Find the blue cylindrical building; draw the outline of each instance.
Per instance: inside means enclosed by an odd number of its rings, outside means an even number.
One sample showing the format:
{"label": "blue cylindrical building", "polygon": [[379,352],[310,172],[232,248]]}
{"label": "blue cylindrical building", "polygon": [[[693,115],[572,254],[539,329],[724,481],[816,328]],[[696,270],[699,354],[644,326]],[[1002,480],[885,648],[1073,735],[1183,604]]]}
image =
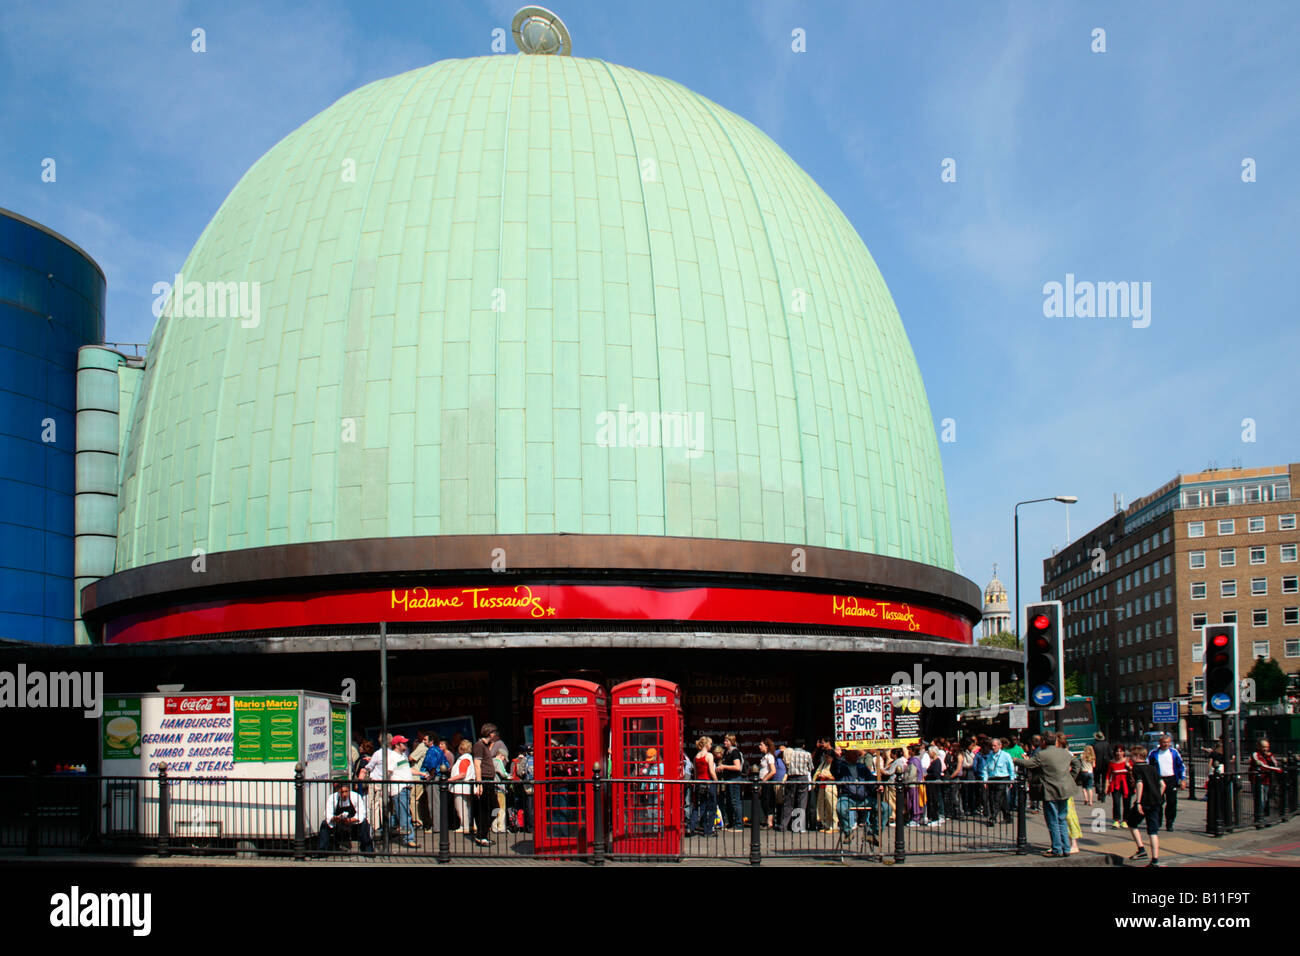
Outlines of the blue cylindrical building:
{"label": "blue cylindrical building", "polygon": [[103,342],[106,281],[102,270],[81,248],[45,227],[18,214],[0,208],[0,638],[62,645],[74,641],[74,529],[76,382],[78,348]]}

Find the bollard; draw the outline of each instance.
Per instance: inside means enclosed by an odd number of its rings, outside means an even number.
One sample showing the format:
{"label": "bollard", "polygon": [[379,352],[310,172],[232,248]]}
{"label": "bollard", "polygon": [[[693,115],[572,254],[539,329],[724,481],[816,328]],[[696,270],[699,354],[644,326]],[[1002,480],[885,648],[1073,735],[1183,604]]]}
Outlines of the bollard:
{"label": "bollard", "polygon": [[1263,817],[1266,810],[1262,796],[1262,789],[1260,785],[1260,778],[1257,778],[1252,781],[1252,794],[1253,818],[1254,828],[1258,830],[1264,827]]}
{"label": "bollard", "polygon": [[437,789],[436,793],[439,809],[439,845],[437,859],[439,863],[448,863],[450,859],[449,821],[451,809],[448,782],[450,771],[450,767],[444,766],[438,772],[436,783]]}
{"label": "bollard", "polygon": [[1196,781],[1193,761],[1190,757],[1185,761],[1188,784],[1188,800],[1195,801]]}
{"label": "bollard", "polygon": [[37,855],[39,851],[40,808],[39,793],[39,777],[37,761],[32,760],[30,769],[29,802],[27,817],[28,824],[27,837],[27,855]]}
{"label": "bollard", "polygon": [[909,819],[907,812],[907,806],[906,783],[896,782],[892,784],[895,795],[894,824],[895,830],[894,863],[899,864],[905,863],[906,857],[906,825]]}
{"label": "bollard", "polygon": [[294,859],[299,860],[306,860],[306,846],[305,823],[306,814],[304,764],[299,761],[295,766],[294,774],[295,810]]}
{"label": "bollard", "polygon": [[1014,785],[1019,790],[1017,802],[1016,831],[1016,855],[1024,855],[1028,853],[1027,823],[1027,802],[1028,794],[1027,779],[1024,775],[1024,771],[1020,769]]}
{"label": "bollard", "polygon": [[1293,753],[1288,758],[1287,764],[1288,768],[1285,775],[1286,782],[1286,795],[1285,802],[1286,812],[1293,817],[1297,812],[1297,799],[1300,788],[1300,757]]}
{"label": "bollard", "polygon": [[170,857],[170,788],[167,776],[167,762],[159,762],[158,778],[159,788],[158,833],[157,839],[159,857]]}
{"label": "bollard", "polygon": [[751,787],[750,816],[750,850],[749,861],[751,865],[759,865],[761,861],[761,826],[760,821],[762,814],[760,787],[758,782],[759,774],[759,768],[756,764],[750,767]]}
{"label": "bollard", "polygon": [[592,863],[600,867],[605,861],[605,846],[604,802],[603,783],[598,762],[593,770],[592,781],[592,803],[595,838],[593,846]]}

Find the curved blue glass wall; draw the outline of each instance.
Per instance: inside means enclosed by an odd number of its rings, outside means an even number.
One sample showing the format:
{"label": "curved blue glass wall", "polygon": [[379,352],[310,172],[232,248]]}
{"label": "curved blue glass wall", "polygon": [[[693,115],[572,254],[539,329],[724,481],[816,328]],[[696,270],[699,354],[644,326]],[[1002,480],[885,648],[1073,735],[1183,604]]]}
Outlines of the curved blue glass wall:
{"label": "curved blue glass wall", "polygon": [[36,223],[0,208],[0,638],[62,645],[73,643],[75,442],[77,352],[81,346],[103,342],[106,281],[101,270],[81,249]]}

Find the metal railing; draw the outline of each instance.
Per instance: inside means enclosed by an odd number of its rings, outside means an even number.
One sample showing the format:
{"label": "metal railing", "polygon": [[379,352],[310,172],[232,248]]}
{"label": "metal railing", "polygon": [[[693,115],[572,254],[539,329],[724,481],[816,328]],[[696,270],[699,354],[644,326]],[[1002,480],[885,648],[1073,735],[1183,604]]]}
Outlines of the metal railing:
{"label": "metal railing", "polygon": [[[158,776],[36,775],[0,777],[0,804],[18,810],[0,819],[0,849],[28,853],[113,853],[307,858],[469,860],[573,859],[599,864],[607,860],[710,860],[757,864],[765,860],[813,859],[903,862],[912,855],[1026,853],[1029,849],[1026,813],[1030,794],[1026,779],[988,783],[966,780],[904,782],[788,780],[781,784],[747,779],[705,784],[690,780],[582,778],[462,784],[443,778],[413,783],[350,780],[347,800],[331,802],[340,781],[305,779],[300,765],[292,779],[220,779]],[[1245,820],[1261,827],[1296,814],[1300,760],[1291,755],[1271,792],[1244,801]],[[1240,780],[1227,773],[1210,779],[1209,832],[1226,832],[1243,825]]]}

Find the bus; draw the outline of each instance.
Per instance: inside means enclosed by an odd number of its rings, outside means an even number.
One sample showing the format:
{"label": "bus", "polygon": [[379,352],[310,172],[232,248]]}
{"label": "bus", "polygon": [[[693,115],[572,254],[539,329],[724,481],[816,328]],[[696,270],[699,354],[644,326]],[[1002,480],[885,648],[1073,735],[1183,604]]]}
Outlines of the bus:
{"label": "bus", "polygon": [[[1066,698],[1066,707],[1061,711],[1063,732],[1067,735],[1071,751],[1081,752],[1084,746],[1093,742],[1098,726],[1094,698],[1090,696],[1072,695]],[[999,704],[995,712],[988,707],[972,708],[960,711],[957,716],[959,734],[964,737],[986,734],[991,736],[1008,737],[1013,733],[1009,724],[1011,708],[1015,705],[1009,703]],[[1043,726],[1049,730],[1055,725],[1055,711],[1039,711]],[[1033,734],[1032,730],[1014,731],[1022,737]]]}

